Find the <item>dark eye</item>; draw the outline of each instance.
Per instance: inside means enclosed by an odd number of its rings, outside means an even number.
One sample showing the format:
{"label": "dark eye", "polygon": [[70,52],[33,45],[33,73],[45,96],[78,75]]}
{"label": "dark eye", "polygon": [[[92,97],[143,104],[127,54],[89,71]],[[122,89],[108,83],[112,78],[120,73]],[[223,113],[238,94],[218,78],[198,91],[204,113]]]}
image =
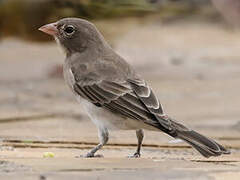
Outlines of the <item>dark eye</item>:
{"label": "dark eye", "polygon": [[68,25],[64,30],[68,35],[69,33],[69,35],[74,33],[75,32],[75,28],[71,25]]}

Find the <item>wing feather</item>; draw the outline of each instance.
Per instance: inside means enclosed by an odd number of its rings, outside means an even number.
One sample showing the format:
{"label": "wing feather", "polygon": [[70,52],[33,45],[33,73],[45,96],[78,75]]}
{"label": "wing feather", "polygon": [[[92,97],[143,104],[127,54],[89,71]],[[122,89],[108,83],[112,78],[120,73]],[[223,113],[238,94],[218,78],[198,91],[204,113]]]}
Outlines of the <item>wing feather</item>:
{"label": "wing feather", "polygon": [[134,91],[144,104],[149,110],[151,112],[155,114],[164,114],[163,109],[158,99],[157,98],[154,94],[150,87],[143,81],[137,80],[129,80],[129,81],[131,84]]}
{"label": "wing feather", "polygon": [[[145,106],[148,111],[153,114],[156,120],[165,128],[171,131],[172,129],[171,121],[167,118],[166,119],[166,115],[164,114],[162,106],[159,101],[154,94],[151,89],[143,80],[137,79],[131,79],[127,81],[131,84],[133,90],[136,94],[136,95]],[[150,90],[150,94],[149,92]],[[147,89],[149,90],[146,90]]]}
{"label": "wing feather", "polygon": [[160,125],[167,129],[171,129],[169,120],[162,118],[164,116],[162,107],[160,103],[154,94],[151,89],[144,81],[136,80],[130,80],[128,81],[122,82],[98,81],[89,85],[82,86],[76,82],[73,87],[74,87],[75,92],[84,98],[91,102],[97,106],[107,109],[124,117],[135,119],[146,123],[155,126],[155,127]]}

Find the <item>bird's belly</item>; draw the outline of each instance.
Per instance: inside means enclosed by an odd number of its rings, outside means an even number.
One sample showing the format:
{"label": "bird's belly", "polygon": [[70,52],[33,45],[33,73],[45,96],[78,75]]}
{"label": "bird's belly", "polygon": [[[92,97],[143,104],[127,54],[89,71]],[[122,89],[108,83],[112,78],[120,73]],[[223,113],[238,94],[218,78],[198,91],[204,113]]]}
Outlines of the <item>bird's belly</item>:
{"label": "bird's belly", "polygon": [[104,127],[110,129],[117,129],[128,130],[144,128],[145,124],[143,122],[136,120],[128,118],[125,118],[115,114],[108,110],[100,107],[98,107],[84,99],[80,97],[78,97],[78,100],[87,113],[90,118],[94,123],[97,127]]}

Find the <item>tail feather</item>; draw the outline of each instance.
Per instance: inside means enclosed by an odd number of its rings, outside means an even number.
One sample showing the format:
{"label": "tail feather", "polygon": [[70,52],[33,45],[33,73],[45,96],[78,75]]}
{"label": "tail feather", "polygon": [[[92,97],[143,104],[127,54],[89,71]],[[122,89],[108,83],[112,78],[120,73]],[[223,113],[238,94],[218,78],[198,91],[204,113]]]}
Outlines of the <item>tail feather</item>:
{"label": "tail feather", "polygon": [[219,156],[223,154],[230,154],[230,151],[226,150],[224,147],[213,140],[204,136],[200,134],[195,131],[187,129],[187,128],[180,124],[175,122],[176,121],[171,121],[173,126],[176,131],[174,132],[175,136],[173,137],[177,138],[182,139],[193,147],[200,153],[205,157],[215,156]]}
{"label": "tail feather", "polygon": [[227,154],[231,153],[227,150],[221,145],[217,143],[213,140],[202,135],[194,131],[179,131],[177,137],[183,140],[188,143],[201,153],[204,157],[216,156],[220,156],[222,154]]}

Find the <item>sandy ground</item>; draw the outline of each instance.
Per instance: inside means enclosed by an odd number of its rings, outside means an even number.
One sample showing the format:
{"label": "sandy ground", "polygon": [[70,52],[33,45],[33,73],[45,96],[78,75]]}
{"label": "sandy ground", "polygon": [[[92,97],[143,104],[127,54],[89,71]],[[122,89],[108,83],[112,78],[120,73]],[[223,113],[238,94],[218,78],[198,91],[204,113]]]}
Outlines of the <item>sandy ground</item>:
{"label": "sandy ground", "polygon": [[[232,154],[215,158],[205,159],[184,143],[177,143],[162,133],[152,132],[146,132],[141,159],[130,159],[126,157],[135,151],[136,142],[135,131],[120,131],[110,132],[110,142],[99,153],[104,155],[104,158],[84,159],[75,157],[85,153],[98,142],[96,129],[77,103],[61,78],[54,78],[49,75],[57,65],[62,63],[64,58],[55,43],[42,44],[30,43],[15,39],[5,39],[0,42],[0,137],[1,141],[0,162],[0,179],[41,179],[57,180],[68,179],[147,179],[188,179],[211,180],[240,179],[240,122],[239,115],[240,99],[239,94],[240,84],[239,55],[240,39],[240,32],[231,30],[221,25],[205,23],[162,24],[158,22],[150,22],[143,24],[136,24],[120,36],[114,40],[114,49],[127,59],[145,79],[149,82],[164,106],[167,113],[190,127],[215,139],[231,150]],[[51,152],[55,153],[55,158],[43,158],[43,152]],[[116,27],[110,31],[118,31]]]}

